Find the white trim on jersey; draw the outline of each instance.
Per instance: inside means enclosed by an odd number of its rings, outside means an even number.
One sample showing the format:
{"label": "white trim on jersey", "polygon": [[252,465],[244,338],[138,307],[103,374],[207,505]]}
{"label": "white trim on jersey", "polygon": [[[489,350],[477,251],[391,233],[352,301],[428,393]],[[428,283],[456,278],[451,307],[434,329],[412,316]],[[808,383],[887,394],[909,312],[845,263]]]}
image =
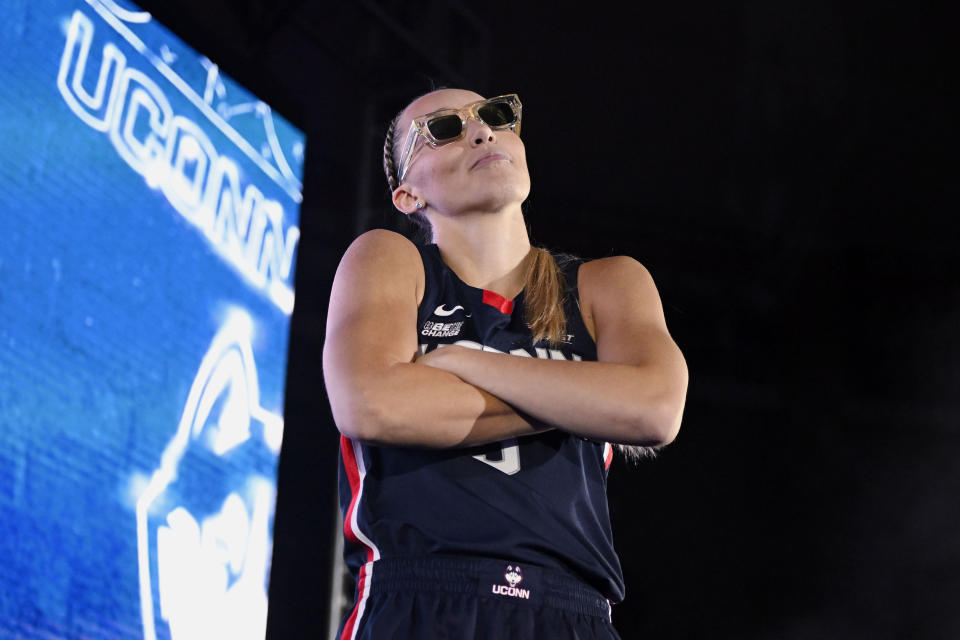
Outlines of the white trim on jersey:
{"label": "white trim on jersey", "polygon": [[364,487],[364,482],[366,474],[365,462],[363,457],[362,444],[351,439],[350,442],[353,450],[359,476],[358,488],[350,524],[352,530],[359,540],[372,551],[372,560],[375,561],[381,557],[379,549],[360,529],[358,523],[358,515]]}
{"label": "white trim on jersey", "polygon": [[363,568],[365,577],[363,591],[357,604],[357,613],[351,635],[349,640],[355,640],[361,624],[365,610],[365,606],[370,593],[374,562],[370,561],[365,564]]}
{"label": "white trim on jersey", "polygon": [[366,470],[361,443],[350,439],[345,439],[350,443],[358,476],[356,495],[352,498],[352,511],[350,515],[349,527],[356,538],[367,547],[369,560],[361,567],[358,573],[358,581],[363,587],[351,617],[354,625],[350,631],[349,640],[355,640],[363,619],[366,603],[369,597],[373,572],[373,563],[381,557],[379,549],[376,545],[359,527],[358,516],[363,493]]}

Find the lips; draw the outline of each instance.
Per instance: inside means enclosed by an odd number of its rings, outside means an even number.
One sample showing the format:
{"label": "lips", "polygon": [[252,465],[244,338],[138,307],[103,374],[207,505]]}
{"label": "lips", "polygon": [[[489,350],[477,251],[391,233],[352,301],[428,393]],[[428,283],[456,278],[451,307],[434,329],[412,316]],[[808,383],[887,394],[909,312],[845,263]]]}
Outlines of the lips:
{"label": "lips", "polygon": [[482,156],[471,165],[470,170],[477,168],[502,160],[510,160],[505,154],[497,152],[492,153],[489,153]]}

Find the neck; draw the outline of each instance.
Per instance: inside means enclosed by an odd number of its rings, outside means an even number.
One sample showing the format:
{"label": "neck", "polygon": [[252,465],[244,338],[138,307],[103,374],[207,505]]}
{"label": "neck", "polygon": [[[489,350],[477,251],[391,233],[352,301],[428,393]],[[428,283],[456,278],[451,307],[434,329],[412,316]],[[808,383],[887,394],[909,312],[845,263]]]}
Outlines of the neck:
{"label": "neck", "polygon": [[521,209],[517,206],[495,214],[483,213],[460,215],[455,219],[433,219],[434,242],[438,245],[443,261],[468,285],[493,291],[512,300],[523,288],[527,265],[531,249]]}

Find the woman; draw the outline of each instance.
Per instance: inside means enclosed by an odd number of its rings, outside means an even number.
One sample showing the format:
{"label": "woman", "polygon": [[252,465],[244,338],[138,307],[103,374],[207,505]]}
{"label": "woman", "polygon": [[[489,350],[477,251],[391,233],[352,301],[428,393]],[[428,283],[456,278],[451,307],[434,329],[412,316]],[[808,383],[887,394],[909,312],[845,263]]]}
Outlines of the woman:
{"label": "woman", "polygon": [[524,147],[520,137],[521,104],[515,95],[486,100],[471,91],[444,89],[417,98],[392,122],[385,145],[384,164],[395,207],[425,228],[434,242],[419,247],[397,234],[379,229],[362,235],[348,249],[339,266],[331,294],[324,357],[325,379],[336,424],[341,432],[341,487],[347,562],[358,577],[356,606],[342,627],[341,638],[616,638],[609,605],[623,598],[622,575],[613,549],[604,488],[614,443],[654,447],[672,441],[679,428],[687,384],[686,362],[668,334],[657,290],[644,267],[627,256],[559,265],[548,252],[530,246],[521,208],[531,188]]}

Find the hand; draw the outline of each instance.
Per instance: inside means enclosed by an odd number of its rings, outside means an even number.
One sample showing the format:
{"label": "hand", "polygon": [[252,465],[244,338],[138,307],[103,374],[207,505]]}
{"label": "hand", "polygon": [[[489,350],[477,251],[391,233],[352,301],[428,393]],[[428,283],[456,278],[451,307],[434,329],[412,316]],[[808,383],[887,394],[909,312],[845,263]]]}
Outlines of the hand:
{"label": "hand", "polygon": [[443,345],[423,355],[418,351],[414,361],[415,363],[429,366],[450,372],[455,373],[455,363],[459,360],[463,358],[464,354],[472,350],[465,347],[450,344],[452,345]]}

